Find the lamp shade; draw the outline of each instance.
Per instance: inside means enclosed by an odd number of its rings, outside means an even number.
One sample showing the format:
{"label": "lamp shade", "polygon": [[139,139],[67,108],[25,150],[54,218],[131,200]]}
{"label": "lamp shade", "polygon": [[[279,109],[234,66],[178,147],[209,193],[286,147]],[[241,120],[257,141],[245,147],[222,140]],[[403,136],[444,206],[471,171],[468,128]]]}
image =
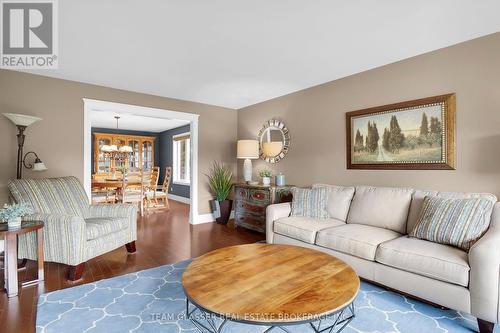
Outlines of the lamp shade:
{"label": "lamp shade", "polygon": [[19,114],[7,113],[3,113],[3,115],[13,122],[16,126],[29,126],[37,121],[42,120],[41,118],[27,115]]}
{"label": "lamp shade", "polygon": [[238,140],[237,143],[237,158],[240,159],[255,159],[259,158],[259,142],[256,140]]}
{"label": "lamp shade", "polygon": [[109,152],[110,150],[110,145],[102,145],[100,149],[102,152]]}
{"label": "lamp shade", "polygon": [[118,149],[116,145],[104,145],[102,146],[101,147],[101,151],[106,152],[116,152]]}
{"label": "lamp shade", "polygon": [[281,151],[283,146],[282,142],[278,141],[272,141],[270,142],[264,142],[262,146],[264,146],[262,148],[264,155],[271,157],[273,157],[279,155]]}
{"label": "lamp shade", "polygon": [[133,151],[132,147],[127,145],[123,146],[122,145],[119,149],[120,152],[127,153],[132,153]]}
{"label": "lamp shade", "polygon": [[33,166],[33,171],[43,171],[47,170],[47,168],[43,162],[41,160],[37,159]]}

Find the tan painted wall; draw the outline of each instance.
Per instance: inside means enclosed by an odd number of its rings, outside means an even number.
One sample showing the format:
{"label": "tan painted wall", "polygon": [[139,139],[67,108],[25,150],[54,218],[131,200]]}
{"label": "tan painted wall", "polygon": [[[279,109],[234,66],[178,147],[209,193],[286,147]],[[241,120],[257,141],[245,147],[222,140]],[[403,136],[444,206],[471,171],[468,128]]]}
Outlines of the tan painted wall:
{"label": "tan painted wall", "polygon": [[[25,177],[39,177],[73,175],[83,179],[83,98],[95,99],[199,114],[199,213],[210,213],[208,202],[211,198],[204,175],[214,159],[225,162],[235,168],[235,147],[237,123],[237,112],[233,110],[191,102],[159,97],[75,82],[4,70],[0,70],[0,112],[30,114],[44,119],[28,128],[24,152],[34,149],[50,170],[42,173],[31,172],[25,169]],[[7,119],[0,115],[0,204],[7,200],[7,191],[6,186],[8,179],[15,178],[15,167],[17,150],[16,127]]]}
{"label": "tan painted wall", "polygon": [[[500,195],[500,33],[492,35],[335,81],[243,109],[237,113],[233,110],[200,104],[22,73],[0,70],[0,112],[9,112],[31,114],[45,119],[28,129],[25,151],[35,150],[50,169],[45,173],[32,173],[25,170],[25,175],[36,177],[71,175],[83,177],[83,97],[200,114],[199,178],[200,182],[200,214],[209,212],[208,201],[210,197],[204,175],[214,158],[234,166],[236,127],[239,139],[256,137],[262,123],[271,117],[281,117],[292,132],[291,150],[285,160],[276,165],[266,165],[274,170],[284,172],[289,183],[304,185],[319,182],[346,184],[396,185],[443,190],[488,191]],[[457,171],[375,171],[345,170],[345,112],[363,108],[441,94],[457,92]],[[7,199],[6,181],[15,176],[16,142],[16,128],[6,119],[0,116],[0,204]],[[256,170],[267,164],[262,161],[255,161]]]}
{"label": "tan painted wall", "polygon": [[[238,119],[238,139],[255,138],[263,122],[273,117],[282,118],[290,130],[291,138],[291,149],[283,161],[274,166],[261,161],[254,162],[254,171],[265,166],[284,172],[288,183],[306,185],[317,182],[346,185],[409,186],[417,188],[457,191],[490,191],[500,197],[500,32],[488,36],[348,77],[239,110]],[[345,113],[349,111],[442,94],[452,92],[457,93],[457,171],[366,171],[346,169]],[[237,169],[243,167],[240,161]]]}

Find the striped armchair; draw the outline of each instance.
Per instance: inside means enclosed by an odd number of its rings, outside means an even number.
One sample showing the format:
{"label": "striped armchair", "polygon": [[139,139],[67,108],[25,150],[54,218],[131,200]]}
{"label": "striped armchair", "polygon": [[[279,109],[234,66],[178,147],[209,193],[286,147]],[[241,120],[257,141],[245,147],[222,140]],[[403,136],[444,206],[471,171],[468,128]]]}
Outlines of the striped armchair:
{"label": "striped armchair", "polygon": [[[40,220],[45,223],[44,232],[44,248],[46,261],[62,263],[70,266],[69,275],[69,280],[77,280],[81,278],[84,270],[86,261],[124,245],[129,253],[135,252],[135,241],[137,237],[137,206],[124,204],[110,205],[91,205],[82,185],[75,177],[64,177],[62,178],[34,179],[21,179],[11,180],[8,185],[11,194],[15,202],[24,203],[32,207],[34,213],[24,219],[29,220]],[[36,259],[36,239],[33,233],[19,235],[19,258]]]}

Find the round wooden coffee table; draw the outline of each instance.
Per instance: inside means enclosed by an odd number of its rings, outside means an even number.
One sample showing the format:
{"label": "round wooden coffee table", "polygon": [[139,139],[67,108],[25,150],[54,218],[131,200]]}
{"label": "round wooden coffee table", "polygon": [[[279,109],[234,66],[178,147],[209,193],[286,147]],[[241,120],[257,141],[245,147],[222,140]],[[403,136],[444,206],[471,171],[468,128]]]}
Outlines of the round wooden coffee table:
{"label": "round wooden coffee table", "polygon": [[[187,299],[186,315],[201,332],[220,332],[228,321],[268,326],[267,332],[276,328],[288,332],[285,326],[308,323],[314,332],[340,332],[354,317],[354,309],[353,302],[358,292],[360,284],[359,278],[352,268],[342,261],[323,252],[295,246],[266,244],[249,244],[219,249],[197,258],[188,266],[183,275],[182,282]],[[214,320],[217,316],[220,320]]]}

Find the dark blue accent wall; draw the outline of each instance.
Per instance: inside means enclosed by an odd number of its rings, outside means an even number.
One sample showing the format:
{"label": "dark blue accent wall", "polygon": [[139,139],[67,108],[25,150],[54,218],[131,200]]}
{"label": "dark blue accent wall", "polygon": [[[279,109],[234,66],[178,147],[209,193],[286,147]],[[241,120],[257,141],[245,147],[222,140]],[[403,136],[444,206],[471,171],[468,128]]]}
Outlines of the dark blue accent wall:
{"label": "dark blue accent wall", "polygon": [[[159,184],[163,183],[163,179],[165,174],[165,168],[169,166],[172,167],[173,165],[173,136],[180,134],[185,133],[190,131],[190,125],[188,125],[172,129],[159,133],[159,150],[161,153],[159,154],[160,178]],[[169,189],[169,193],[183,197],[190,198],[190,186],[188,185],[173,184],[173,180],[171,180]]]}
{"label": "dark blue accent wall", "polygon": [[92,154],[91,159],[91,169],[93,173],[94,171],[94,139],[93,135],[95,132],[100,133],[120,134],[127,135],[147,136],[151,137],[155,137],[155,145],[154,149],[155,151],[154,160],[154,164],[158,166],[160,158],[159,149],[160,144],[159,141],[159,133],[143,131],[124,130],[116,129],[100,128],[92,127],[91,130],[92,135],[91,150]]}

